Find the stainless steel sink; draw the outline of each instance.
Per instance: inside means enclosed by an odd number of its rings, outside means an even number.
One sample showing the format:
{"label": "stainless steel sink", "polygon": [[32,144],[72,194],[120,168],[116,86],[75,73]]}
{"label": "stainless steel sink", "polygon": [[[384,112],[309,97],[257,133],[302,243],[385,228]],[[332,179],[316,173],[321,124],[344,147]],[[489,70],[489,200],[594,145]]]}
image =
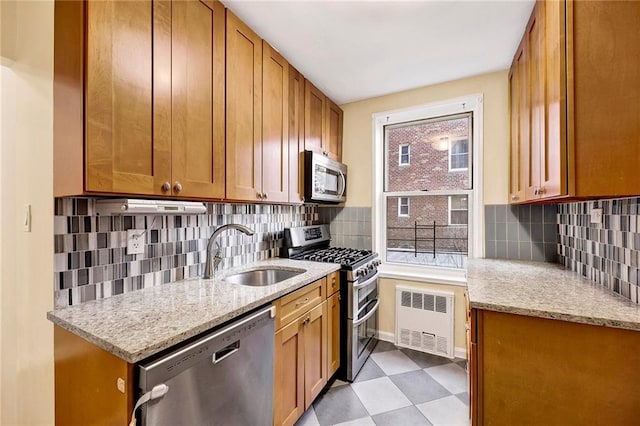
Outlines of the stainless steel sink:
{"label": "stainless steel sink", "polygon": [[266,286],[275,284],[306,272],[304,269],[293,269],[264,268],[260,269],[256,269],[231,275],[223,279],[225,282],[249,286]]}

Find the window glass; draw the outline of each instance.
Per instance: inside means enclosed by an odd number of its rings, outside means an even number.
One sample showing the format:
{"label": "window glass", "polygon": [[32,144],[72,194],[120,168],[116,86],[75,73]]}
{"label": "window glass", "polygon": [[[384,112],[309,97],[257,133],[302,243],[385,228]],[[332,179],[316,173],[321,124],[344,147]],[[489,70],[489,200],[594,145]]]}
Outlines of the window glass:
{"label": "window glass", "polygon": [[[471,188],[471,171],[469,165],[469,142],[471,138],[472,120],[470,113],[452,115],[385,126],[385,191],[433,191]],[[411,161],[413,167],[402,167]],[[454,174],[450,170],[457,170]]]}
{"label": "window glass", "polygon": [[399,197],[397,198],[398,204],[397,215],[400,217],[408,217],[409,215],[409,198],[407,197]]}
{"label": "window glass", "polygon": [[[386,261],[394,263],[402,263],[428,265],[457,268],[465,267],[468,250],[468,233],[466,224],[468,214],[466,196],[430,196],[426,195],[409,197],[388,197],[386,231]],[[407,205],[411,204],[411,214],[403,215],[398,211],[404,204],[403,200],[407,200]],[[465,222],[454,226],[450,224],[450,213],[455,214],[457,219]],[[465,206],[464,210],[450,210],[449,205],[460,207]]]}
{"label": "window glass", "polygon": [[451,141],[450,155],[449,160],[449,170],[452,171],[457,170],[461,171],[468,170],[469,164],[468,139],[462,139],[458,140]]}
{"label": "window glass", "polygon": [[449,225],[468,225],[468,197],[465,195],[455,195],[453,196],[449,196]]}
{"label": "window glass", "polygon": [[[408,264],[454,268],[465,268],[468,252],[469,198],[472,194],[471,169],[472,135],[472,112],[434,117],[382,125],[384,169],[384,187],[382,193],[386,224],[383,228],[384,260],[390,263]],[[411,167],[406,167],[403,163],[411,161]]]}
{"label": "window glass", "polygon": [[410,146],[408,145],[402,145],[400,146],[399,155],[399,164],[402,165],[406,165],[410,164]]}

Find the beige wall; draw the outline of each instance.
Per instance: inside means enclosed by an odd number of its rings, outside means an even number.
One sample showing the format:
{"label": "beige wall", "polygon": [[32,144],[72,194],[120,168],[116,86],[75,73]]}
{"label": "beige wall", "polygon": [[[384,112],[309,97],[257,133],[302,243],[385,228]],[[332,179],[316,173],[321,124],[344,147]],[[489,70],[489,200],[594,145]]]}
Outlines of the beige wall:
{"label": "beige wall", "polygon": [[[348,166],[349,174],[347,206],[372,206],[372,167],[373,161],[372,114],[436,102],[478,93],[483,93],[483,142],[484,146],[483,161],[483,204],[506,204],[508,199],[508,70],[496,72],[352,103],[340,106],[344,109],[344,133],[343,160]],[[381,279],[380,329],[384,332],[395,334],[395,285],[407,285],[452,291],[455,293],[455,347],[465,349],[465,329],[464,287],[460,287],[387,279]]]}
{"label": "beige wall", "polygon": [[[53,103],[53,1],[24,1],[0,0],[2,61],[0,80],[1,100],[0,203],[0,425],[52,425],[54,420],[53,361],[53,345],[52,324],[46,320],[46,312],[53,307],[52,279],[53,275],[53,193],[52,189]],[[23,205],[31,204],[32,214],[32,229],[29,234],[22,229]],[[13,25],[4,25],[8,15],[13,17]]]}
{"label": "beige wall", "polygon": [[465,313],[466,311],[464,295],[466,288],[461,286],[441,285],[387,278],[380,279],[380,289],[379,328],[381,332],[395,334],[395,293],[397,285],[418,288],[454,292],[454,347],[466,350],[465,333]]}
{"label": "beige wall", "polygon": [[508,70],[497,72],[398,93],[343,105],[344,115],[343,161],[348,165],[349,176],[347,206],[372,206],[372,165],[373,161],[372,114],[426,104],[478,93],[484,94],[484,136],[483,180],[484,204],[507,204],[508,191]]}

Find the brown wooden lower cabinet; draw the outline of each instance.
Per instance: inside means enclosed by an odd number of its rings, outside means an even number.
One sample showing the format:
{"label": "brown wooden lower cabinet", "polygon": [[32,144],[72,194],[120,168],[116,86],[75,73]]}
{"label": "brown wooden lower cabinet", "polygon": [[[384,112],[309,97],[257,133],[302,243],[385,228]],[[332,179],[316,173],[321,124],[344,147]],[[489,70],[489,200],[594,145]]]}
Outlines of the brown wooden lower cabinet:
{"label": "brown wooden lower cabinet", "polygon": [[55,394],[55,425],[125,425],[129,424],[134,399],[133,365],[73,334],[57,326],[54,326]]}
{"label": "brown wooden lower cabinet", "polygon": [[328,327],[328,347],[327,351],[328,355],[328,377],[331,377],[337,371],[340,366],[340,293],[336,292],[327,299]]}
{"label": "brown wooden lower cabinet", "polygon": [[325,301],[284,326],[275,333],[275,369],[274,392],[274,425],[293,425],[309,406],[327,382],[327,330],[328,326],[327,301]]}
{"label": "brown wooden lower cabinet", "polygon": [[639,422],[640,393],[637,388],[640,380],[640,332],[621,329],[474,309],[471,321],[471,358],[470,371],[472,415],[472,425],[633,425]]}

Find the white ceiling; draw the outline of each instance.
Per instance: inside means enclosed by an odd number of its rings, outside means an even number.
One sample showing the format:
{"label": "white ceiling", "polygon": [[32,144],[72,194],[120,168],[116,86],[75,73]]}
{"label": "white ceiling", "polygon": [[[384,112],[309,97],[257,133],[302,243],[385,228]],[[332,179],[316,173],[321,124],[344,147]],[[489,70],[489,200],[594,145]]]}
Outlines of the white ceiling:
{"label": "white ceiling", "polygon": [[346,103],[465,77],[508,68],[533,6],[535,0],[489,1],[478,0],[462,1],[357,1],[299,0],[278,1],[270,0],[223,0],[224,4],[289,60],[289,62],[338,104]]}

